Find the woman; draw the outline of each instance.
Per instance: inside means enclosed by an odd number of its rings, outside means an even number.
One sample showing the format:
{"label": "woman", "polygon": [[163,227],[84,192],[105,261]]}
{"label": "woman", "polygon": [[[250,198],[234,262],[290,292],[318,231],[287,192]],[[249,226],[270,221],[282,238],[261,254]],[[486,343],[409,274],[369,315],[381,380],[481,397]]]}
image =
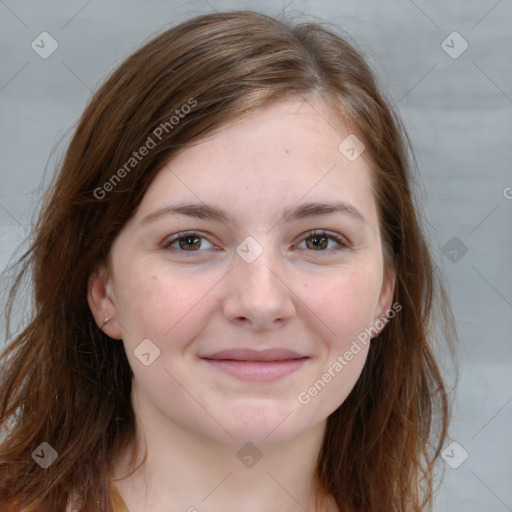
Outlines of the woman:
{"label": "woman", "polygon": [[97,92],[83,114],[35,228],[35,237],[11,294],[11,308],[19,282],[29,269],[33,274],[35,310],[30,322],[7,346],[2,357],[0,412],[6,435],[0,445],[0,509],[22,511],[212,510],[421,511],[432,505],[434,467],[447,434],[449,406],[445,387],[432,348],[434,328],[440,325],[449,344],[455,333],[443,287],[436,283],[432,262],[415,207],[404,135],[398,120],[380,93],[367,64],[349,43],[320,24],[284,24],[261,14],[241,11],[199,16],[161,34],[127,59]]}

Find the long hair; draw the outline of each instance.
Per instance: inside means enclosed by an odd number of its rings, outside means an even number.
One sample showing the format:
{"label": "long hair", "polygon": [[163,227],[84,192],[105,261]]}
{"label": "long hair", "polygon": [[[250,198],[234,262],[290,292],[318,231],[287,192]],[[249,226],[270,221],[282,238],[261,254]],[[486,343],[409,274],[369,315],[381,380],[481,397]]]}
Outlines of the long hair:
{"label": "long hair", "polygon": [[[122,343],[114,343],[95,323],[86,299],[88,277],[97,264],[107,258],[112,242],[136,210],[154,176],[170,158],[206,136],[264,105],[294,95],[306,98],[318,94],[350,122],[365,145],[372,164],[372,176],[387,264],[395,266],[397,274],[394,299],[403,308],[371,345],[365,367],[350,395],[330,417],[316,468],[321,481],[342,510],[357,512],[421,511],[432,506],[434,468],[447,434],[451,406],[434,349],[435,342],[447,347],[456,336],[447,296],[436,274],[415,197],[407,137],[395,113],[381,93],[368,66],[356,48],[324,22],[281,22],[253,11],[234,11],[196,17],[160,34],[128,58],[93,96],[82,116],[42,206],[28,250],[19,259],[7,309],[7,334],[10,338],[9,322],[22,280],[29,276],[33,285],[33,307],[29,321],[7,345],[1,356],[0,417],[4,435],[0,442],[0,508],[13,505],[15,510],[64,511],[72,492],[80,497],[80,511],[112,511],[110,475],[116,455],[135,439],[135,420],[130,401],[132,374]],[[49,468],[43,470],[31,454],[45,441],[59,454]],[[137,159],[133,153],[150,142],[154,145],[144,158]]]}

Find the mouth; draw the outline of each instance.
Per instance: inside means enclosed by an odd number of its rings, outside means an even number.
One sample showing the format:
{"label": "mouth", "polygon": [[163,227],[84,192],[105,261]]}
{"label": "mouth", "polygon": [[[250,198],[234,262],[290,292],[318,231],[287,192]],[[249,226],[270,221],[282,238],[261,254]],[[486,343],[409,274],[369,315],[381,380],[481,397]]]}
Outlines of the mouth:
{"label": "mouth", "polygon": [[293,351],[284,349],[269,349],[261,351],[257,351],[250,349],[237,349],[233,350],[225,350],[200,357],[217,370],[244,381],[251,381],[268,382],[277,380],[286,376],[300,369],[309,358],[303,355]]}

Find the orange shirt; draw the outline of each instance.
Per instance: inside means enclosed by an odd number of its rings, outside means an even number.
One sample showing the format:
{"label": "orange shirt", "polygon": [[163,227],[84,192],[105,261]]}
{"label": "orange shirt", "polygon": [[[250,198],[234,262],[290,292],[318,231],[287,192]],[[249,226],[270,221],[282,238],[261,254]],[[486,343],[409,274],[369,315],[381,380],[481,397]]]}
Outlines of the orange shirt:
{"label": "orange shirt", "polygon": [[114,486],[114,490],[112,499],[112,503],[114,512],[128,512],[128,511],[123,501],[116,488]]}

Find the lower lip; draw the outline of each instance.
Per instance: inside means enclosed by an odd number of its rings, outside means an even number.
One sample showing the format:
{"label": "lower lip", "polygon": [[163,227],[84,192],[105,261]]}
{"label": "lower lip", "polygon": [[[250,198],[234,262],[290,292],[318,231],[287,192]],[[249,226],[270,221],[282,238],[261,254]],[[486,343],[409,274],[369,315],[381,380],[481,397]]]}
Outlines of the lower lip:
{"label": "lower lip", "polygon": [[302,358],[300,359],[294,359],[279,361],[270,361],[266,362],[260,361],[248,361],[220,360],[204,359],[211,365],[221,371],[242,380],[248,381],[269,382],[282,378],[300,369],[308,358]]}

